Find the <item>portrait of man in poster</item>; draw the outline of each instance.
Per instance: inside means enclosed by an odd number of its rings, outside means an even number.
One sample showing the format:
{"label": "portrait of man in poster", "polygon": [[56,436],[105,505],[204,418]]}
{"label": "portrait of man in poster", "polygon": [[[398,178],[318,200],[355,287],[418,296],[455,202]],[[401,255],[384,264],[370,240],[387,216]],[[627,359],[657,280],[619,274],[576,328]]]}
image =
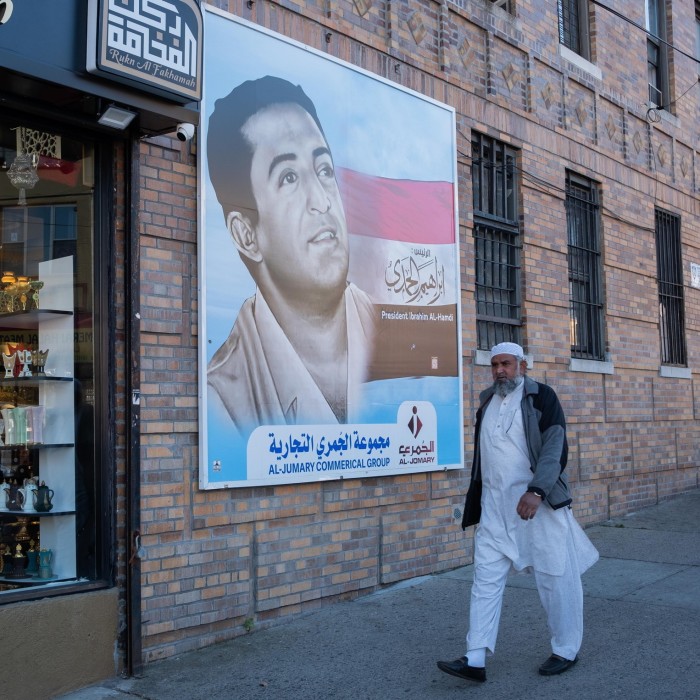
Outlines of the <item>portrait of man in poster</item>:
{"label": "portrait of man in poster", "polygon": [[350,250],[346,217],[336,178],[332,154],[314,105],[300,86],[272,75],[244,82],[216,102],[207,130],[207,158],[209,173],[233,245],[256,285],[255,293],[243,302],[229,335],[210,360],[206,378],[212,394],[220,401],[237,429],[243,431],[253,425],[278,424],[321,424],[353,422],[361,405],[360,389],[367,376],[375,325],[375,308],[368,295],[348,280]]}

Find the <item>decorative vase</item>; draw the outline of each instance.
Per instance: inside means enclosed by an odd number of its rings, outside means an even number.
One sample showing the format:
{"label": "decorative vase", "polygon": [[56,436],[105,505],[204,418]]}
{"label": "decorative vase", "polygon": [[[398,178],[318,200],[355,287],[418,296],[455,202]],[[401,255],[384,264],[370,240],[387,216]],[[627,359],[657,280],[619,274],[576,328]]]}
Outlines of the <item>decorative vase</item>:
{"label": "decorative vase", "polygon": [[38,553],[33,549],[29,549],[26,554],[27,560],[27,564],[25,574],[29,576],[32,576],[38,573]]}
{"label": "decorative vase", "polygon": [[24,578],[26,574],[25,570],[26,568],[26,559],[22,552],[20,544],[17,544],[15,553],[11,559],[12,570],[6,575],[11,578]]}
{"label": "decorative vase", "polygon": [[52,550],[48,549],[43,549],[39,551],[38,561],[39,563],[39,578],[44,579],[48,579],[53,577],[51,566],[53,554]]}

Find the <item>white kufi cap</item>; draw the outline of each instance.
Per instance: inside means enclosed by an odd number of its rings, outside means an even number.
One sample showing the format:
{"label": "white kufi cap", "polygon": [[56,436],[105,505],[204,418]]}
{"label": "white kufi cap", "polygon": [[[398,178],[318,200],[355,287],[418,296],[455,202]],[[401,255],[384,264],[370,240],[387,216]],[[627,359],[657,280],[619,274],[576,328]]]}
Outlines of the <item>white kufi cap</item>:
{"label": "white kufi cap", "polygon": [[504,354],[509,354],[514,356],[519,360],[525,359],[524,349],[518,344],[510,342],[503,342],[496,345],[491,349],[491,358],[497,355]]}

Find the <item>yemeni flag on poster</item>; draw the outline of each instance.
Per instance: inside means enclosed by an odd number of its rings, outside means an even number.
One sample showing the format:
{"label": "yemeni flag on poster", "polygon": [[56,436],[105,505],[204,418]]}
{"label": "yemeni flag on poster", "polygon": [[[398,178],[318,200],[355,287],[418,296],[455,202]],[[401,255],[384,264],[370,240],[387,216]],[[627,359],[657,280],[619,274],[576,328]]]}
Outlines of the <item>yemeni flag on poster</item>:
{"label": "yemeni flag on poster", "polygon": [[413,376],[458,376],[457,301],[459,291],[457,283],[453,184],[448,182],[427,182],[382,178],[340,168],[336,172],[343,199],[351,242],[351,280],[370,295],[377,305],[378,335],[370,375],[371,380]]}

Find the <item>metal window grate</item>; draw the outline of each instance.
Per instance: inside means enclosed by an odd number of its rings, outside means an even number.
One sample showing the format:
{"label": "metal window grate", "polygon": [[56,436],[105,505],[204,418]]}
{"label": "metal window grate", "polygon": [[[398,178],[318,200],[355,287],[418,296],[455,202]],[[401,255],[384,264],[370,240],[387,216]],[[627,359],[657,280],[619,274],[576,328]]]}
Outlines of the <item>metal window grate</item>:
{"label": "metal window grate", "polygon": [[479,349],[487,349],[502,341],[521,342],[520,271],[520,241],[517,211],[515,165],[515,152],[503,143],[482,135],[475,135],[472,144],[472,171],[475,225],[474,229],[476,282],[475,287],[477,314],[477,341]]}
{"label": "metal window grate", "polygon": [[476,297],[478,348],[487,349],[498,343],[505,341],[519,342],[520,332],[520,308],[518,288],[519,272],[519,233],[483,223],[475,223],[476,282],[475,287]]}
{"label": "metal window grate", "polygon": [[557,0],[559,42],[585,59],[590,60],[590,45],[591,39],[589,21],[589,0]]}
{"label": "metal window grate", "polygon": [[559,42],[576,53],[580,53],[579,5],[578,4],[579,0],[558,0],[559,34]]}
{"label": "metal window grate", "polygon": [[570,305],[570,340],[572,357],[584,359],[605,360],[604,331],[604,313],[602,295],[601,247],[600,242],[598,193],[594,182],[567,174],[566,191],[566,200]]}
{"label": "metal window grate", "polygon": [[655,212],[655,230],[660,321],[661,361],[664,365],[687,366],[687,353],[685,337],[684,296],[680,229],[680,217],[658,209]]}

